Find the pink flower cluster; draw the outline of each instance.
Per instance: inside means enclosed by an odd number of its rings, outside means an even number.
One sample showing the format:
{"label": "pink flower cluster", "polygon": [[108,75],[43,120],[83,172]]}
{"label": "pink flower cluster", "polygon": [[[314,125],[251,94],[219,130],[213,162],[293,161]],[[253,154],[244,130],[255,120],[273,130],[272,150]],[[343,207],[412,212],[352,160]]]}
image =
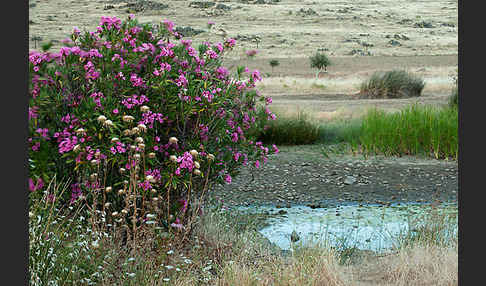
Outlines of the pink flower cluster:
{"label": "pink flower cluster", "polygon": [[121,103],[128,109],[130,109],[134,107],[135,106],[140,106],[145,103],[149,103],[149,99],[144,95],[143,94],[139,96],[135,94],[134,94],[128,98],[122,100]]}
{"label": "pink flower cluster", "polygon": [[187,169],[191,173],[194,167],[193,157],[188,151],[184,152],[183,156],[179,156],[177,159],[177,163],[179,163],[179,165],[175,172],[176,175],[181,175],[181,169]]}

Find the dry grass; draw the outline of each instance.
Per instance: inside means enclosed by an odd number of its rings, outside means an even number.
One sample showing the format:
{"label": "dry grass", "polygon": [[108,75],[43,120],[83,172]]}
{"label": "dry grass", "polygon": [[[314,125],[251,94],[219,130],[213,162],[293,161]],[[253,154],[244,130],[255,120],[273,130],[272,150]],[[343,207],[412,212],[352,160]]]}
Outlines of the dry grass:
{"label": "dry grass", "polygon": [[458,285],[458,278],[457,274],[458,264],[458,253],[457,248],[446,248],[430,244],[428,245],[417,245],[411,248],[402,249],[397,255],[391,256],[381,262],[383,270],[383,279],[388,282],[398,286],[407,285]]}

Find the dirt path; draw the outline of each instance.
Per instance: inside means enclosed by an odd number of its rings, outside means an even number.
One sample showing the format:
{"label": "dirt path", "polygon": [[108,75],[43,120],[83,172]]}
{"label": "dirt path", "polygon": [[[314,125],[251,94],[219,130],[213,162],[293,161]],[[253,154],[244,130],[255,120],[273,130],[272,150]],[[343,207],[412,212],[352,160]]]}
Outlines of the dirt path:
{"label": "dirt path", "polygon": [[458,166],[456,161],[437,160],[413,157],[400,157],[387,158],[380,156],[374,156],[366,159],[361,156],[341,155],[332,155],[329,160],[321,152],[321,145],[310,145],[306,146],[282,147],[280,153],[272,156],[266,164],[258,170],[246,168],[242,170],[240,175],[235,178],[231,184],[215,186],[211,196],[220,198],[228,205],[271,205],[284,207],[291,205],[307,205],[315,207],[331,207],[340,204],[352,203],[365,204],[382,204],[412,202],[434,202],[438,200],[444,202],[456,202],[458,189]]}

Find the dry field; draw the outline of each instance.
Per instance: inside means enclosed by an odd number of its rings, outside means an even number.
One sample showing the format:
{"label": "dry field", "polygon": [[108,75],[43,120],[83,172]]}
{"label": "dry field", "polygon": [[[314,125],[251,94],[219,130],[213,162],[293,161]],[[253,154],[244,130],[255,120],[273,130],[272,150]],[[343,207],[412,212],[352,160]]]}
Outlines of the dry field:
{"label": "dry field", "polygon": [[[351,1],[323,0],[218,0],[181,1],[143,0],[78,0],[74,1],[56,0],[30,0],[29,17],[29,49],[39,48],[40,43],[55,40],[54,48],[60,47],[62,39],[66,38],[75,26],[92,31],[98,24],[101,16],[117,16],[123,19],[133,12],[140,22],[158,24],[164,19],[173,20],[177,26],[192,28],[197,34],[190,37],[196,43],[208,40],[219,41],[225,36],[237,39],[237,48],[228,55],[227,66],[245,65],[262,71],[264,78],[259,87],[263,94],[274,96],[274,108],[285,111],[308,110],[319,118],[328,119],[343,114],[360,115],[367,107],[376,106],[393,111],[412,102],[439,104],[445,103],[453,85],[451,76],[455,74],[458,63],[458,1],[409,1],[387,0],[378,1],[362,0]],[[397,100],[349,100],[359,89],[359,84],[376,70],[406,69],[424,77],[426,85],[421,98]],[[318,79],[314,78],[315,71],[310,68],[308,57],[317,51],[325,52],[333,63]],[[253,59],[246,59],[245,51],[250,49],[257,49],[259,54]],[[278,59],[281,64],[272,71],[269,64],[269,59]],[[215,25],[208,31],[207,21],[214,21]]]}

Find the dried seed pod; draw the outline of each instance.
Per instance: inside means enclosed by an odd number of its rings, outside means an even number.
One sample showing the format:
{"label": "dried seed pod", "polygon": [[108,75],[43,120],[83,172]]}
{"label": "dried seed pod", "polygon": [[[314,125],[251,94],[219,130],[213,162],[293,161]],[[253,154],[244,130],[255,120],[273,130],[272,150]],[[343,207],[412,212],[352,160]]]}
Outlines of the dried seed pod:
{"label": "dried seed pod", "polygon": [[106,193],[110,193],[112,191],[112,187],[110,186],[108,187],[106,187],[105,190]]}
{"label": "dried seed pod", "polygon": [[169,139],[169,143],[173,144],[177,144],[178,143],[178,139],[175,137],[170,137]]}
{"label": "dried seed pod", "polygon": [[106,120],[103,124],[104,126],[109,127],[113,127],[114,125],[112,121],[110,120]]}
{"label": "dried seed pod", "polygon": [[145,105],[140,107],[141,112],[143,112],[144,113],[149,111],[151,109],[147,106]]}
{"label": "dried seed pod", "polygon": [[212,154],[208,154],[207,156],[208,160],[213,161],[215,158],[216,157]]}
{"label": "dried seed pod", "polygon": [[130,115],[124,115],[122,118],[123,121],[126,122],[132,122],[134,119],[134,117]]}
{"label": "dried seed pod", "polygon": [[78,144],[74,146],[73,151],[75,152],[79,152],[81,150],[81,146]]}
{"label": "dried seed pod", "polygon": [[195,161],[194,164],[194,165],[196,169],[200,169],[200,166],[199,162]]}
{"label": "dried seed pod", "polygon": [[198,169],[196,169],[193,171],[194,175],[198,175],[197,176],[201,174],[201,171]]}
{"label": "dried seed pod", "polygon": [[190,154],[194,157],[195,157],[199,154],[198,153],[197,151],[193,149],[193,150],[190,151]]}
{"label": "dried seed pod", "polygon": [[111,140],[112,143],[115,143],[120,141],[120,139],[116,137],[113,137]]}
{"label": "dried seed pod", "polygon": [[175,162],[177,161],[177,157],[174,155],[172,155],[169,157],[170,161]]}
{"label": "dried seed pod", "polygon": [[144,124],[140,124],[137,126],[141,131],[145,132],[147,129],[146,125]]}
{"label": "dried seed pod", "polygon": [[156,153],[152,152],[148,154],[148,157],[152,159],[156,157]]}
{"label": "dried seed pod", "polygon": [[99,115],[101,116],[98,116],[97,120],[102,123],[103,123],[108,119],[103,115]]}
{"label": "dried seed pod", "polygon": [[137,127],[133,127],[131,131],[133,135],[134,134],[139,134],[140,133],[140,129]]}

